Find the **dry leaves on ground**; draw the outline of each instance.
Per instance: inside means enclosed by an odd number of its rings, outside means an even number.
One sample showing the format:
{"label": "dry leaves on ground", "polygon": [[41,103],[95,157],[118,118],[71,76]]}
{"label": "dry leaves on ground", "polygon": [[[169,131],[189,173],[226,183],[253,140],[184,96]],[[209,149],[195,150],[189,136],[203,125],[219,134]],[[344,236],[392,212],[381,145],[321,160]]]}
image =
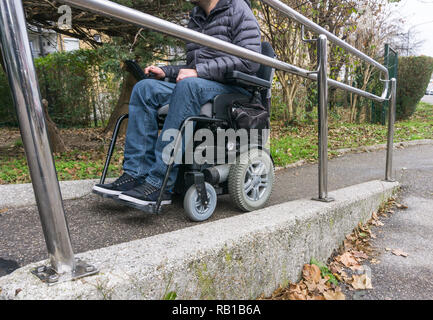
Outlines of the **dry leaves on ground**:
{"label": "dry leaves on ground", "polygon": [[[337,287],[331,284],[328,276],[322,277],[321,271],[317,265],[313,264],[305,264],[302,273],[302,280],[296,284],[290,284],[288,288],[283,288],[281,287],[275,291],[271,297],[266,299],[279,300],[345,300],[345,296],[339,287]],[[261,299],[265,299],[263,296]]]}
{"label": "dry leaves on ground", "polygon": [[[359,223],[357,228],[349,235],[347,235],[338,253],[328,265],[330,275],[335,277],[340,283],[344,283],[354,290],[371,290],[373,287],[371,279],[367,273],[360,274],[363,270],[362,263],[366,260],[370,259],[371,264],[379,264],[380,261],[372,257],[375,251],[370,244],[370,240],[377,237],[371,231],[370,227],[373,226],[379,227],[384,225],[379,219],[379,217],[387,217],[386,213],[393,215],[394,211],[390,209],[394,206],[401,209],[407,208],[407,206],[396,203],[395,199],[391,198],[379,211],[373,212],[370,220],[365,224]],[[343,300],[346,298],[339,285],[330,284],[329,276],[322,277],[321,269],[316,264],[306,264],[303,269],[302,276],[302,280],[296,284],[291,284],[286,288],[281,287],[275,291],[271,297],[266,299],[279,300]],[[394,249],[386,248],[387,251],[391,251],[394,255],[406,257],[409,255],[399,249]],[[261,299],[265,299],[262,295]]]}
{"label": "dry leaves on ground", "polygon": [[395,204],[397,208],[402,209],[408,209],[408,206],[407,206],[403,204],[395,203],[397,204]]}
{"label": "dry leaves on ground", "polygon": [[362,290],[373,289],[373,287],[370,279],[367,274],[363,274],[361,275],[353,275],[350,283],[355,290]]}

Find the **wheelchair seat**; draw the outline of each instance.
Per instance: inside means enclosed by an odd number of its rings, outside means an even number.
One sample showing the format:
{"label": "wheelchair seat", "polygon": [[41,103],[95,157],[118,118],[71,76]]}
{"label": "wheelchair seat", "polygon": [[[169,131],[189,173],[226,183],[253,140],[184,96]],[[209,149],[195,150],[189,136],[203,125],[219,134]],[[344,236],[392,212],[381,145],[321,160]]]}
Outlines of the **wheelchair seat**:
{"label": "wheelchair seat", "polygon": [[[259,93],[262,104],[270,111],[270,93],[274,71],[274,69],[268,66],[261,65],[256,76],[249,75],[238,71],[229,72],[225,76],[226,83],[236,86],[242,87],[254,94],[255,91]],[[227,107],[233,100],[243,100],[247,101],[251,98],[243,94],[235,94],[222,94],[215,97],[213,101],[210,101],[202,106],[201,109],[200,116],[204,116],[208,117],[228,120],[227,117]],[[268,42],[262,42],[261,47],[261,53],[267,56],[274,58],[276,54]],[[161,128],[169,110],[169,106],[168,104],[158,109],[158,119]]]}
{"label": "wheelchair seat", "polygon": [[[201,107],[201,111],[200,115],[210,117],[212,117],[212,102],[208,102]],[[169,104],[165,105],[158,109],[158,117],[160,121],[164,120],[168,113],[169,109]]]}
{"label": "wheelchair seat", "polygon": [[[222,119],[224,120],[228,120],[227,106],[234,100],[243,100],[247,101],[251,98],[243,94],[233,93],[235,94],[222,94],[217,96],[211,101],[203,105],[201,108],[200,116],[205,116],[205,117]],[[161,128],[169,111],[169,104],[168,104],[158,109],[158,121]]]}

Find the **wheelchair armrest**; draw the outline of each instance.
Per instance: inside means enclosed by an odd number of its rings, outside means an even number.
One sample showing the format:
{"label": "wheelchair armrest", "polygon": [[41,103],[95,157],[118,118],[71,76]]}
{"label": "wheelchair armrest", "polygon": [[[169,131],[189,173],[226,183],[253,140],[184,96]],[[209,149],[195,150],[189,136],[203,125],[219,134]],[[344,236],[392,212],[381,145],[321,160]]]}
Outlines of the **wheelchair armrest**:
{"label": "wheelchair armrest", "polygon": [[237,71],[233,71],[225,74],[225,81],[229,84],[240,86],[246,88],[251,88],[268,89],[272,86],[271,82],[242,72]]}

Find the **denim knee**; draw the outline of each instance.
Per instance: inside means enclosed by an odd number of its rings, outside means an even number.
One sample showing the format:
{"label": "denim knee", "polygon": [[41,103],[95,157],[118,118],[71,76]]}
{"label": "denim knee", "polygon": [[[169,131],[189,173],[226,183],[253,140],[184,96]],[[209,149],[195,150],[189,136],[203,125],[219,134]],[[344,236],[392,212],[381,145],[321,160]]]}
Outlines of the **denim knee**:
{"label": "denim knee", "polygon": [[152,79],[145,79],[136,83],[134,87],[133,88],[131,95],[130,104],[148,105],[152,105],[153,100],[155,95],[154,92],[156,87],[158,83],[158,80]]}
{"label": "denim knee", "polygon": [[182,80],[177,83],[176,86],[175,90],[177,91],[186,92],[190,91],[191,92],[195,92],[198,90],[197,89],[201,88],[200,81],[201,83],[201,78],[191,77]]}

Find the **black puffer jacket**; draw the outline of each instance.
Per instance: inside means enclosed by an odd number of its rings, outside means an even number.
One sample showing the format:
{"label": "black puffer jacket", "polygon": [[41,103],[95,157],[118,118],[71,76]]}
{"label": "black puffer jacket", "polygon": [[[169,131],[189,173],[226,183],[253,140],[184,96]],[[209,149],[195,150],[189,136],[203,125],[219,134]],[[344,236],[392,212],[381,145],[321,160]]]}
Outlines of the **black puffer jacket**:
{"label": "black puffer jacket", "polygon": [[[190,20],[188,26],[191,29],[260,53],[261,42],[259,25],[252,12],[248,0],[220,0],[207,18],[204,11],[198,6],[194,8],[190,14]],[[210,80],[224,82],[224,74],[235,70],[250,74],[255,74],[259,68],[259,64],[245,59],[239,58],[229,54],[193,43],[187,43],[187,65],[179,66],[168,66],[162,67],[167,77],[172,80],[176,79],[180,69],[188,68],[191,69],[196,69],[199,77]]]}

